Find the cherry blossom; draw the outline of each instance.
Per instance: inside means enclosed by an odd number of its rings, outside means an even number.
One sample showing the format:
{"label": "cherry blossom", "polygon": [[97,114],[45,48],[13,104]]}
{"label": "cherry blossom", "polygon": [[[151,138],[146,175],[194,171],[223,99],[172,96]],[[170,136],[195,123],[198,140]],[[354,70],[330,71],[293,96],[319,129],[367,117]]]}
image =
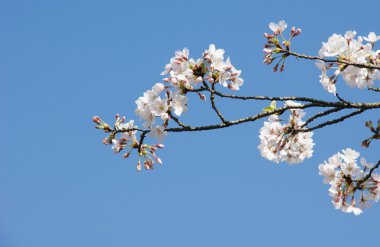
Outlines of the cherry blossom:
{"label": "cherry blossom", "polygon": [[[283,161],[292,164],[296,164],[301,163],[304,159],[312,157],[314,144],[312,138],[313,132],[308,132],[296,131],[303,129],[303,123],[302,118],[305,112],[301,109],[290,109],[291,114],[289,118],[289,122],[282,124],[280,118],[276,115],[271,115],[268,120],[268,121],[264,122],[264,126],[260,129],[260,133],[259,137],[261,141],[258,147],[263,157],[271,161],[278,163]],[[301,106],[301,104],[291,101],[286,101],[285,105],[291,107]]]}
{"label": "cherry blossom", "polygon": [[347,148],[329,158],[327,162],[325,160],[324,164],[319,165],[319,174],[324,177],[323,182],[330,185],[329,193],[332,198],[332,202],[336,209],[339,209],[347,213],[352,213],[359,216],[365,208],[369,208],[371,206],[370,201],[378,201],[380,196],[380,176],[374,173],[369,167],[373,168],[373,165],[369,165],[364,158],[361,158],[362,167],[357,163],[357,159],[360,157],[360,153],[350,148]]}
{"label": "cherry blossom", "polygon": [[[356,31],[347,31],[344,36],[335,34],[329,37],[327,43],[322,43],[322,47],[319,52],[320,58],[329,57],[334,57],[342,61],[361,64],[374,63],[377,65],[379,51],[372,50],[374,42],[378,40],[376,35],[374,33],[370,33],[367,37],[363,38],[360,36],[355,40]],[[317,66],[322,72],[320,77],[320,81],[324,89],[330,93],[336,94],[336,87],[335,85],[339,76],[341,75],[346,84],[352,88],[356,87],[362,89],[373,86],[374,85],[374,81],[380,79],[380,72],[376,69],[372,70],[367,68],[360,68],[356,66],[349,65],[345,66],[337,66],[333,63],[326,65],[322,61],[317,62]],[[333,75],[328,76],[326,72],[330,69],[335,69]],[[370,43],[364,44],[363,39]]]}
{"label": "cherry blossom", "polygon": [[269,28],[276,34],[279,34],[283,32],[287,27],[287,23],[283,20],[276,23],[272,22],[269,24]]}
{"label": "cherry blossom", "polygon": [[380,36],[377,36],[374,32],[370,32],[367,37],[363,37],[364,40],[368,42],[373,43],[378,42],[376,41],[380,40]]}
{"label": "cherry blossom", "polygon": [[[126,118],[116,115],[113,127],[96,115],[92,119],[97,128],[108,134],[103,143],[111,146],[113,153],[121,153],[123,158],[128,158],[134,150],[138,156],[137,171],[154,169],[156,164],[162,164],[162,160],[156,154],[157,150],[164,147],[162,142],[169,132],[201,131],[224,128],[247,122],[253,122],[264,117],[268,117],[259,131],[260,144],[258,146],[262,157],[277,163],[299,164],[308,158],[312,157],[314,144],[312,131],[339,122],[370,109],[380,108],[378,103],[352,103],[341,98],[337,93],[337,84],[341,77],[349,87],[362,89],[373,86],[376,80],[380,80],[380,50],[374,50],[374,45],[380,38],[373,31],[366,37],[357,36],[356,31],[350,30],[343,35],[334,33],[323,43],[318,56],[303,55],[292,51],[292,40],[301,34],[301,29],[292,27],[287,38],[284,32],[288,25],[284,20],[277,23],[271,22],[268,27],[274,32],[270,34],[265,33],[266,43],[264,47],[264,63],[269,65],[276,61],[272,71],[284,71],[286,59],[292,56],[298,58],[316,60],[316,65],[321,71],[319,82],[326,91],[335,95],[340,101],[325,101],[312,98],[292,96],[288,97],[244,96],[228,94],[218,91],[218,87],[238,91],[244,83],[240,70],[234,67],[229,57],[225,58],[225,50],[210,44],[198,59],[191,58],[189,50],[185,48],[176,51],[162,73],[164,83],[156,83],[135,101],[136,105],[135,113],[142,121],[142,127],[138,127],[133,119],[126,122]],[[380,161],[376,164],[367,162],[358,152],[350,148],[347,148],[335,154],[319,165],[319,175],[323,176],[323,183],[330,185],[329,191],[334,207],[344,212],[359,215],[374,202],[380,199],[380,175],[374,172],[380,165]],[[215,97],[245,100],[271,100],[270,106],[253,116],[231,121],[223,116],[215,101]],[[179,119],[188,111],[191,93],[198,95],[201,100],[205,101],[208,92],[212,110],[217,114],[219,122],[204,126],[191,126]],[[365,123],[372,133],[370,137],[361,142],[363,147],[368,147],[372,140],[380,140],[380,119],[376,128],[370,120]],[[342,110],[353,110],[348,114],[317,123],[322,118]],[[306,109],[312,107],[319,109],[326,109],[304,120]],[[158,144],[148,144],[149,137],[157,139]],[[276,108],[277,99],[285,104],[281,108]],[[283,121],[288,112],[290,117]],[[298,100],[303,104],[288,99]],[[369,88],[375,92],[379,89]]]}

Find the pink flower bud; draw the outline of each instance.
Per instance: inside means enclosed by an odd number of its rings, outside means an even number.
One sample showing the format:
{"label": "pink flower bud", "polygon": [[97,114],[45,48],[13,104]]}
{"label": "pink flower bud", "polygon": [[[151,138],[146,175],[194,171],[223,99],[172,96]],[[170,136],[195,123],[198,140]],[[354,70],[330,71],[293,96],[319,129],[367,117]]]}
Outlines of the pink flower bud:
{"label": "pink flower bud", "polygon": [[272,53],[273,50],[272,49],[264,48],[263,51],[264,53],[268,54]]}
{"label": "pink flower bud", "polygon": [[198,93],[199,96],[201,100],[205,101],[206,100],[206,96],[204,94]]}
{"label": "pink flower bud", "polygon": [[102,120],[101,119],[101,118],[97,116],[93,116],[95,117],[92,117],[92,121],[98,124],[100,124]]}
{"label": "pink flower bud", "polygon": [[155,147],[160,148],[164,148],[165,147],[164,144],[156,144]]}
{"label": "pink flower bud", "polygon": [[[128,158],[130,156],[131,152],[131,151],[128,152],[123,155],[123,158]],[[141,164],[140,167],[141,169]]]}

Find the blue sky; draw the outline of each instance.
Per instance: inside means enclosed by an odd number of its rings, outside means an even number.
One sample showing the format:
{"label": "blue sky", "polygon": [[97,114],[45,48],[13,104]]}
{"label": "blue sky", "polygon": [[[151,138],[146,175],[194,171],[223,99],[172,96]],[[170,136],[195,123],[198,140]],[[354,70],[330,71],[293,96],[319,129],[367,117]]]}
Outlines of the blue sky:
{"label": "blue sky", "polygon": [[[375,152],[380,146],[376,143],[368,150],[361,149],[360,142],[370,134],[364,126],[364,120],[377,120],[379,111],[371,111],[342,124],[315,132],[315,155],[297,167],[271,163],[261,158],[257,147],[260,122],[210,132],[170,134],[165,141],[166,148],[159,153],[165,164],[151,172],[135,172],[136,159],[125,160],[100,143],[104,135],[95,129],[90,117],[98,115],[111,120],[116,112],[136,120],[134,100],[162,78],[159,74],[176,50],[189,47],[191,57],[197,57],[212,43],[225,50],[235,66],[242,69],[245,82],[239,95],[300,95],[332,100],[318,82],[319,71],[312,62],[289,60],[285,72],[276,75],[262,61],[263,32],[268,31],[268,22],[283,20],[302,29],[302,34],[293,44],[295,51],[316,55],[321,45],[331,34],[354,30],[363,36],[372,31],[379,32],[374,10],[380,7],[377,1],[367,1],[361,12],[355,5],[330,1],[301,2],[203,1],[4,1],[0,3],[0,107],[2,112],[0,149],[0,246],[8,247],[145,246],[329,246],[373,246],[373,239],[378,233],[380,206],[376,204],[359,217],[344,214],[334,209],[318,171],[318,164],[343,148],[350,147],[358,150],[371,162],[379,159]],[[206,105],[193,96],[183,120],[195,124],[217,122]],[[229,119],[250,115],[261,109],[262,103],[253,102],[242,105],[227,100],[219,104]],[[349,90],[341,81],[337,88],[342,96],[353,101],[377,101],[379,96],[372,92]]]}

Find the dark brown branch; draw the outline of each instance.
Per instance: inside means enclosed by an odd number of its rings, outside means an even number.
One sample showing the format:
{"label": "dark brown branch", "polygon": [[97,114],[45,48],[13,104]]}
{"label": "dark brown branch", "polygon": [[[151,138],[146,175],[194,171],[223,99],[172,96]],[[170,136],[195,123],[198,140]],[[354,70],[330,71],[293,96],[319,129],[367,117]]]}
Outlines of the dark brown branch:
{"label": "dark brown branch", "polygon": [[375,91],[376,92],[380,92],[380,88],[369,87],[368,90]]}
{"label": "dark brown branch", "polygon": [[380,164],[380,159],[375,166],[371,168],[368,174],[360,180],[357,183],[354,189],[358,189],[362,188],[363,183],[365,183],[371,176],[375,170],[379,168]]}
{"label": "dark brown branch", "polygon": [[173,115],[171,111],[168,111],[168,113],[171,118],[172,119],[181,127],[185,128],[189,128],[191,127],[181,122],[177,117]]}
{"label": "dark brown branch", "polygon": [[340,101],[345,104],[349,104],[351,103],[347,101],[341,97],[340,97],[338,93],[336,93],[336,96],[339,100]]}
{"label": "dark brown branch", "polygon": [[145,130],[140,134],[140,138],[138,146],[138,152],[140,156],[141,150],[141,149],[144,139],[146,135],[146,134],[150,132],[149,130]]}
{"label": "dark brown branch", "polygon": [[204,83],[207,88],[210,92],[210,99],[212,108],[218,116],[222,122],[223,123],[228,123],[223,116],[217,107],[216,108],[215,102],[215,98],[214,94],[215,90],[215,84],[214,82],[211,86],[211,91],[210,88],[206,85],[208,84]]}
{"label": "dark brown branch", "polygon": [[309,123],[317,119],[318,118],[328,115],[332,113],[334,113],[342,110],[345,108],[332,108],[334,109],[325,110],[327,111],[320,112],[309,118],[301,127],[307,126]]}
{"label": "dark brown branch", "polygon": [[214,94],[220,97],[227,98],[245,100],[266,100],[270,101],[274,100],[279,101],[283,101],[292,100],[297,101],[315,103],[324,104],[333,103],[331,102],[325,101],[312,98],[304,97],[293,96],[281,97],[260,96],[241,96],[228,94],[224,94],[218,91],[214,91]]}
{"label": "dark brown branch", "polygon": [[202,126],[198,126],[194,127],[192,126],[189,128],[169,128],[165,130],[168,132],[187,132],[200,131],[218,129],[224,128],[240,124],[249,122],[253,122],[257,120],[268,116],[274,114],[280,114],[280,115],[284,112],[289,109],[302,109],[319,106],[319,105],[311,103],[299,106],[287,106],[271,111],[260,113],[256,115],[236,120],[227,122],[227,123],[218,124]]}
{"label": "dark brown branch", "polygon": [[379,69],[380,71],[380,66],[373,65],[369,64],[364,64],[352,62],[341,60],[331,59],[327,59],[316,56],[312,56],[296,53],[297,52],[288,51],[287,54],[295,57],[300,58],[311,60],[316,60],[323,61],[329,63],[333,63],[349,65],[360,68],[375,69]]}
{"label": "dark brown branch", "polygon": [[343,121],[356,115],[360,114],[369,109],[360,109],[348,114],[343,116],[339,118],[322,123],[310,128],[299,130],[298,131],[306,132],[315,130],[326,126],[338,123]]}

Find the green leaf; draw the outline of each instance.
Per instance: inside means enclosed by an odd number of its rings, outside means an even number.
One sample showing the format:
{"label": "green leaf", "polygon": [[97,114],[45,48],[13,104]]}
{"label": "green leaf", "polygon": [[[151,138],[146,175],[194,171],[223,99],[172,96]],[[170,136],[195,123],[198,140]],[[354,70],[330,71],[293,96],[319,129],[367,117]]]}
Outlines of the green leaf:
{"label": "green leaf", "polygon": [[270,106],[263,108],[263,112],[270,112],[276,110],[276,101],[272,101],[270,105]]}

